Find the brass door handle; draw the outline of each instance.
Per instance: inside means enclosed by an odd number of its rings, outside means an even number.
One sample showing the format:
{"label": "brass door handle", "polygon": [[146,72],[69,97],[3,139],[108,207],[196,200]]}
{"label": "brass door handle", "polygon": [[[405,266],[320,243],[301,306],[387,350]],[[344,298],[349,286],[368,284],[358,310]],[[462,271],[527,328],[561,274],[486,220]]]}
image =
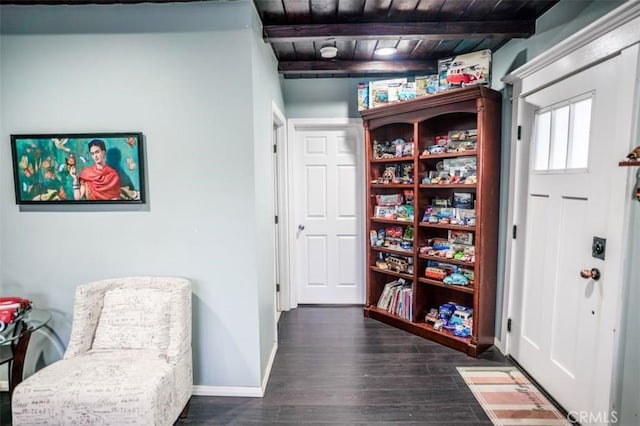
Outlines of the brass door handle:
{"label": "brass door handle", "polygon": [[585,279],[592,279],[598,281],[601,275],[600,271],[596,268],[591,268],[593,269],[584,269],[580,271],[580,276]]}

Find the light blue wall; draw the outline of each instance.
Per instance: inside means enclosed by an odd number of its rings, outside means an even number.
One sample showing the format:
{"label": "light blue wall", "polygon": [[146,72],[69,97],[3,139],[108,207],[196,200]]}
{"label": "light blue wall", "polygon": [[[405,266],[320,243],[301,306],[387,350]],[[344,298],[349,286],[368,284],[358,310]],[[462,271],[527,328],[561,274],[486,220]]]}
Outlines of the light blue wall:
{"label": "light blue wall", "polygon": [[[270,46],[262,40],[262,26],[256,11],[252,16],[251,46],[252,64],[251,86],[253,95],[254,181],[255,190],[256,222],[256,270],[257,274],[255,279],[258,284],[259,305],[258,309],[259,317],[261,370],[264,377],[268,362],[276,343],[275,316],[275,272],[274,244],[275,236],[274,213],[274,179],[272,141],[272,101],[280,111],[284,113],[284,103],[281,93],[281,79],[275,71],[277,67],[277,61]],[[274,97],[274,93],[279,95]]]}
{"label": "light blue wall", "polygon": [[322,79],[285,79],[283,86],[288,118],[361,118],[357,108],[357,88],[358,82],[367,80],[348,78]]}
{"label": "light blue wall", "polygon": [[[69,336],[74,288],[81,283],[107,277],[146,274],[176,275],[191,278],[194,284],[193,340],[195,385],[253,387],[261,385],[268,343],[273,344],[273,296],[266,298],[266,260],[257,258],[266,237],[257,237],[266,227],[261,188],[255,182],[268,179],[268,170],[256,166],[264,152],[264,140],[255,136],[266,129],[271,109],[262,111],[266,118],[256,118],[254,98],[262,107],[267,97],[282,101],[273,59],[252,53],[255,45],[254,12],[250,1],[163,4],[159,5],[1,7],[0,140],[5,141],[0,150],[0,272],[1,294],[19,294],[33,299],[35,305],[55,311],[52,325],[65,343]],[[148,204],[136,209],[77,208],[21,211],[14,201],[12,172],[8,140],[11,133],[86,132],[96,131],[143,131],[146,141]],[[254,97],[254,68],[270,83]]]}

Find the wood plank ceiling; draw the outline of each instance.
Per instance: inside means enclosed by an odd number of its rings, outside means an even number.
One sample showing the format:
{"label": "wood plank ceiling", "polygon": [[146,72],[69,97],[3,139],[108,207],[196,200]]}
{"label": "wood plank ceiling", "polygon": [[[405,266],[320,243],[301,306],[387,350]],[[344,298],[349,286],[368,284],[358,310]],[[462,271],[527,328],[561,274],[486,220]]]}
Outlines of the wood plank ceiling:
{"label": "wood plank ceiling", "polygon": [[[429,74],[436,73],[437,59],[484,49],[496,50],[512,38],[526,38],[535,33],[535,20],[560,0],[252,0],[263,23],[264,41],[270,44],[278,60],[280,72],[287,78],[375,77],[379,76]],[[53,5],[155,3],[185,2],[198,0],[0,0],[0,4],[34,5],[39,4]],[[336,57],[329,59],[321,57],[320,49],[327,46],[338,48]],[[375,51],[385,46],[398,49],[394,56],[380,57]]]}
{"label": "wood plank ceiling", "polygon": [[[559,0],[259,0],[253,0],[264,27],[264,40],[271,44],[279,63],[279,70],[286,78],[349,77],[369,77],[398,74],[430,74],[436,72],[437,59],[484,49],[496,50],[512,38],[526,38],[535,33],[535,20]],[[319,50],[326,46],[333,46],[339,51],[334,59],[323,59]],[[393,47],[398,50],[393,56],[382,58],[374,52],[381,47]]]}

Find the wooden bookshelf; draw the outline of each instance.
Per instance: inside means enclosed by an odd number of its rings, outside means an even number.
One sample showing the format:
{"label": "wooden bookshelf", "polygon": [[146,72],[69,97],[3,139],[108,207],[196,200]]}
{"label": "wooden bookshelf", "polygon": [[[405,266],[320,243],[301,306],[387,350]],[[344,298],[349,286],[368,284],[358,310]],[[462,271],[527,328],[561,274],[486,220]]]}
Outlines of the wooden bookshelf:
{"label": "wooden bookshelf", "polygon": [[[367,235],[384,235],[392,229],[402,228],[403,234],[413,235],[411,250],[395,249],[368,243],[366,250],[367,265],[365,315],[393,326],[453,348],[475,357],[494,343],[495,293],[497,273],[498,217],[499,195],[501,94],[480,85],[418,98],[377,109],[362,111],[365,133],[367,186]],[[469,226],[422,222],[425,208],[435,205],[434,200],[453,199],[459,193],[467,193],[475,202],[475,225]],[[464,338],[456,336],[449,330],[434,330],[433,325],[425,322],[425,316],[429,309],[451,302],[473,308],[473,327],[471,336]],[[421,254],[420,247],[426,246],[428,241],[447,238],[453,232],[468,232],[473,239],[474,262]],[[386,284],[401,278],[412,287],[412,314],[410,320],[378,307],[378,302]],[[406,221],[375,217],[374,212],[379,195],[395,196],[402,193],[413,201],[414,221]],[[424,154],[429,146],[434,144],[437,136],[463,130],[477,130],[477,139],[474,150]],[[431,170],[442,171],[443,162],[455,163],[457,158],[463,165],[469,162],[475,167],[476,183],[430,184]],[[425,268],[435,262],[444,262],[467,273],[473,272],[473,285],[451,285],[425,277]],[[381,145],[397,139],[413,142],[413,156],[379,159]],[[412,183],[376,183],[391,166],[398,172],[412,166],[413,174]],[[413,273],[403,273],[377,267],[376,261],[391,255],[412,265]],[[460,157],[475,157],[475,166],[472,159]],[[406,232],[410,226],[413,233]]]}

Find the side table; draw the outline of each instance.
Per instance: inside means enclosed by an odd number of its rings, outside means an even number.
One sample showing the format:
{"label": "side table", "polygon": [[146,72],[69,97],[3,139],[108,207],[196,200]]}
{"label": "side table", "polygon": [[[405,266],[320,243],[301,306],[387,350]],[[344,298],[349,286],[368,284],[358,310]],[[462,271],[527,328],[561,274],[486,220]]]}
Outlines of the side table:
{"label": "side table", "polygon": [[8,362],[9,395],[12,396],[13,391],[18,384],[22,381],[24,364],[27,351],[31,335],[35,331],[44,326],[50,321],[51,315],[49,311],[38,309],[30,309],[26,314],[0,332],[0,365]]}

